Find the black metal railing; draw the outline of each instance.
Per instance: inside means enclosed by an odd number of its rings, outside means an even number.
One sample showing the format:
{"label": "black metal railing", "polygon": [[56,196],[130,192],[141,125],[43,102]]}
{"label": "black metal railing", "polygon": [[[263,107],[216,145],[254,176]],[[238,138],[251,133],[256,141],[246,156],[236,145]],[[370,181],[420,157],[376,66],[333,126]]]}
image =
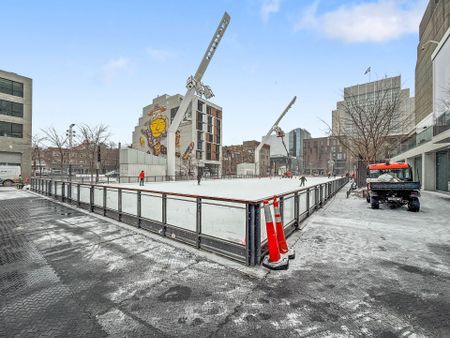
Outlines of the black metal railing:
{"label": "black metal railing", "polygon": [[[31,178],[31,190],[35,192],[55,199],[149,231],[192,246],[224,256],[250,266],[258,265],[267,251],[267,244],[264,214],[262,210],[264,200],[272,200],[273,196],[255,200],[235,199],[157,191],[151,190],[146,187],[135,188],[112,185],[91,184],[76,182],[62,181],[43,178]],[[348,182],[348,178],[344,177],[277,195],[280,201],[280,210],[287,237],[297,229],[301,229],[301,222],[324,204]]]}

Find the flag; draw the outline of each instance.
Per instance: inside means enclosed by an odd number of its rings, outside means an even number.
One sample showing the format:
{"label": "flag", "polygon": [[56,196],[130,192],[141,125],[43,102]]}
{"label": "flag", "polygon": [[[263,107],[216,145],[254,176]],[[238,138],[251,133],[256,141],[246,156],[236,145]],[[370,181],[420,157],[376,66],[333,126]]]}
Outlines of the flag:
{"label": "flag", "polygon": [[369,66],[364,73],[364,75],[365,75],[370,72],[371,72],[371,67]]}

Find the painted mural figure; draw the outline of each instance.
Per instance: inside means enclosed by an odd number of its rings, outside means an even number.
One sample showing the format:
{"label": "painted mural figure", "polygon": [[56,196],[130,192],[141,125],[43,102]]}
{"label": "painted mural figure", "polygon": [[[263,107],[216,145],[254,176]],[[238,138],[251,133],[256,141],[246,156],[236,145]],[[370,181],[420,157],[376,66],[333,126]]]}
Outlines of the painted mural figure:
{"label": "painted mural figure", "polygon": [[147,152],[152,154],[156,156],[164,155],[168,152],[166,148],[161,142],[167,135],[167,130],[168,126],[167,117],[159,113],[155,114],[156,111],[164,111],[162,107],[159,107],[159,109],[150,111],[148,114],[150,116],[150,120],[146,124],[147,128],[140,130],[144,136],[140,136],[140,144],[143,146],[146,142],[149,149]]}

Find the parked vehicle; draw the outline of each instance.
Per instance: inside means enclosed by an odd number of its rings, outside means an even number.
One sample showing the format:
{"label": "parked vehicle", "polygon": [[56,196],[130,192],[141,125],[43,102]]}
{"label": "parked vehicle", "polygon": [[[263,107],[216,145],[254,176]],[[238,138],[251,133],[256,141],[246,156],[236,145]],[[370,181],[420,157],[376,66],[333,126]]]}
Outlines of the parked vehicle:
{"label": "parked vehicle", "polygon": [[371,209],[378,209],[380,203],[385,203],[392,207],[401,206],[407,204],[409,211],[416,212],[420,210],[420,200],[419,202],[421,184],[420,181],[413,181],[413,175],[411,167],[408,163],[391,163],[387,162],[383,163],[372,164],[368,166],[367,179],[367,202],[371,204]]}
{"label": "parked vehicle", "polygon": [[11,186],[15,183],[19,182],[21,179],[21,167],[17,165],[18,166],[4,165],[0,165],[0,184],[4,186]]}

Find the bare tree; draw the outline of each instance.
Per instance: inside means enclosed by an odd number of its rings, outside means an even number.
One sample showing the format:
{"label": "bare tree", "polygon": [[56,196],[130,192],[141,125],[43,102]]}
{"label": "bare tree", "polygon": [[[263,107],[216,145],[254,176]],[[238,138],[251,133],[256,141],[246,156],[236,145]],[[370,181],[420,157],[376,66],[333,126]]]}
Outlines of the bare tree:
{"label": "bare tree", "polygon": [[101,124],[92,127],[86,124],[79,125],[80,137],[80,142],[84,150],[84,153],[87,160],[88,164],[89,171],[91,175],[91,181],[93,180],[94,168],[96,168],[98,151],[99,146],[104,145],[109,141],[110,135],[108,130],[108,126]]}
{"label": "bare tree", "polygon": [[372,162],[383,160],[387,153],[403,139],[405,134],[405,129],[412,117],[401,111],[400,99],[401,91],[383,85],[381,81],[374,84],[374,90],[370,94],[370,100],[365,100],[359,95],[350,91],[347,92],[343,101],[339,102],[332,129],[327,123],[331,135],[335,137],[343,147],[347,149],[353,157],[361,160],[365,162]]}
{"label": "bare tree", "polygon": [[45,139],[50,146],[56,148],[58,152],[59,158],[60,168],[61,172],[63,171],[64,167],[64,160],[67,154],[65,146],[68,144],[68,139],[66,135],[67,134],[59,134],[55,128],[54,127],[50,127],[50,128],[44,130],[43,128],[42,132],[46,135]]}
{"label": "bare tree", "polygon": [[43,142],[46,138],[37,134],[36,134],[32,136],[32,152],[33,170],[33,174],[35,174],[37,165],[36,162],[39,164],[39,176],[42,176],[42,152],[41,152],[44,146]]}

